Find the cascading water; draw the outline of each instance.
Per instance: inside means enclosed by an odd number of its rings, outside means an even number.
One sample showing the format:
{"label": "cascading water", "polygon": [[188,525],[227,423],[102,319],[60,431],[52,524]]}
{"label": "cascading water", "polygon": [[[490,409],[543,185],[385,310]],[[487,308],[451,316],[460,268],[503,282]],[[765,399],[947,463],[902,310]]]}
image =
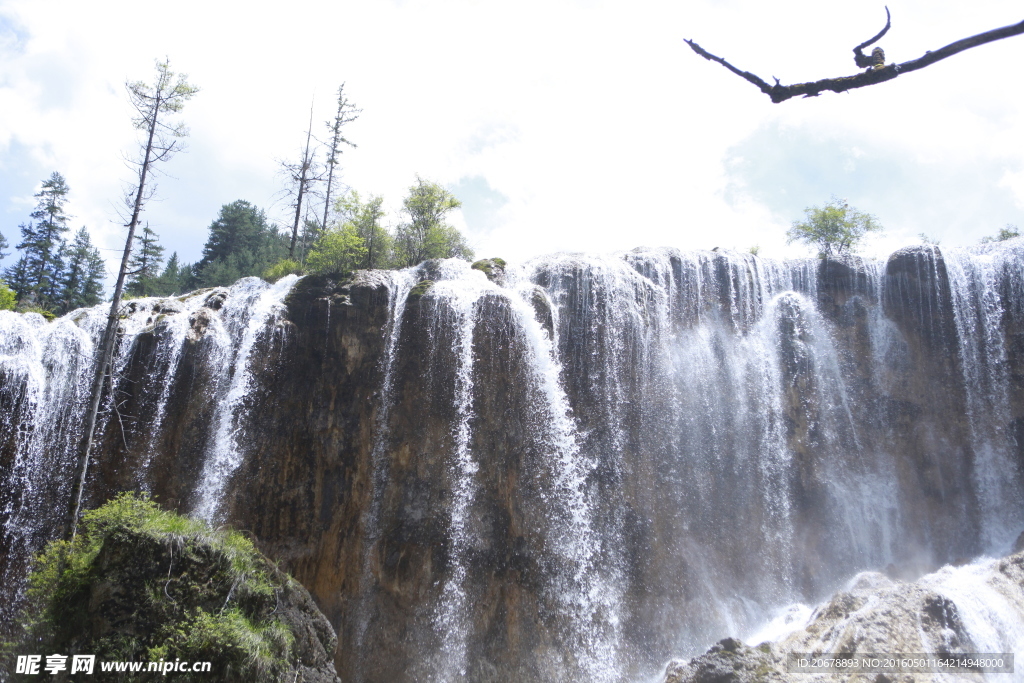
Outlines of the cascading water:
{"label": "cascading water", "polygon": [[[369,504],[362,514],[361,525],[366,550],[362,553],[358,597],[359,612],[355,644],[357,654],[366,651],[365,640],[370,611],[367,605],[369,590],[369,580],[372,575],[372,553],[368,551],[373,547],[381,532],[379,521],[383,492],[386,485],[388,469],[385,454],[387,447],[388,417],[394,401],[394,370],[396,351],[401,332],[401,323],[407,298],[416,281],[414,272],[407,270],[390,274],[386,281],[388,296],[388,322],[383,332],[385,343],[381,372],[382,378],[378,412],[375,418],[375,433],[371,452],[372,488]],[[356,667],[358,672],[362,662],[358,661]]]}
{"label": "cascading water", "polygon": [[[5,483],[3,498],[3,583],[12,598],[20,593],[29,557],[57,532],[67,505],[92,370],[92,360],[106,321],[108,306],[103,305],[76,311],[50,324],[39,315],[0,311],[0,403],[4,407],[0,421],[7,442],[1,467]],[[217,336],[226,336],[225,327],[241,338],[226,338],[210,358],[231,389],[222,402],[220,423],[230,425],[231,413],[248,392],[246,364],[257,337],[262,335],[270,317],[281,312],[280,303],[296,279],[290,276],[272,287],[255,278],[241,281],[229,290],[203,291],[175,299],[138,299],[125,302],[108,385],[96,438],[98,444],[106,438],[125,443],[131,432],[146,442],[143,458],[130,480],[138,487],[149,490],[149,463],[161,431],[179,362],[198,310],[215,298],[223,313],[208,318]],[[159,339],[138,382],[141,386],[124,387],[127,366],[144,335]],[[233,453],[231,427],[215,430],[206,471],[226,476],[223,452]],[[124,415],[121,405],[124,392],[154,396],[151,412],[144,415]],[[210,515],[216,508],[219,483],[209,475],[196,484],[208,496],[200,499],[199,513]],[[14,600],[5,598],[4,622],[11,623]]]}
{"label": "cascading water", "polygon": [[[5,551],[0,562],[0,581],[14,596],[22,591],[29,555],[41,548],[52,532],[53,518],[52,499],[65,500],[69,497],[77,433],[80,428],[79,406],[88,392],[89,359],[93,353],[93,342],[84,330],[66,319],[49,325],[39,314],[20,315],[0,310],[0,427],[3,431],[4,457],[0,464],[4,484],[0,489],[2,531]],[[0,600],[0,621],[9,623],[15,615],[11,599]]]}
{"label": "cascading water", "polygon": [[249,367],[250,357],[259,342],[268,332],[268,326],[284,313],[283,301],[296,280],[296,276],[286,276],[270,287],[258,278],[244,278],[231,287],[221,310],[221,315],[212,320],[210,337],[216,340],[216,351],[213,355],[212,363],[216,369],[214,391],[217,406],[211,439],[198,488],[198,502],[195,512],[202,518],[212,522],[218,514],[227,480],[240,463],[243,454],[239,444],[246,434],[239,424],[237,413],[253,389],[251,371]]}
{"label": "cascading water", "polygon": [[439,662],[432,681],[463,680],[467,673],[466,642],[469,625],[464,584],[467,572],[465,557],[470,541],[467,516],[476,494],[474,476],[480,467],[470,449],[470,421],[472,413],[473,380],[472,376],[474,316],[475,302],[483,294],[485,279],[452,280],[450,268],[459,264],[445,264],[437,276],[440,281],[434,287],[434,296],[442,300],[444,305],[437,308],[438,317],[433,323],[451,325],[455,332],[453,349],[456,359],[454,395],[456,416],[453,431],[454,451],[450,466],[452,485],[451,505],[448,514],[448,532],[451,544],[450,557],[452,568],[444,583],[432,620],[442,645]]}
{"label": "cascading water", "polygon": [[[810,617],[809,607],[789,609],[785,626],[767,623],[788,604],[817,602],[865,569],[913,578],[953,560],[1003,552],[1024,526],[1020,441],[1024,438],[1024,400],[1014,382],[1024,364],[1024,246],[1012,243],[971,250],[910,249],[895,253],[886,264],[859,260],[778,262],[746,254],[639,250],[616,256],[553,255],[488,274],[458,261],[429,262],[405,271],[363,273],[350,283],[289,278],[271,286],[254,279],[175,300],[137,299],[125,316],[89,491],[99,501],[118,487],[142,487],[180,510],[250,528],[311,590],[339,631],[338,667],[352,680],[551,680],[626,681],[650,678],[669,657],[697,655],[721,637],[761,632],[778,639]],[[54,533],[55,510],[64,504],[93,346],[104,317],[100,307],[47,323],[37,316],[0,313],[0,459],[4,576],[12,586],[23,580],[28,555]],[[986,622],[1003,631],[1020,627],[1016,612],[1000,612],[991,602],[1012,588],[979,589],[962,566],[926,589],[949,596],[981,643]]]}
{"label": "cascading water", "polygon": [[[879,572],[860,572],[852,578],[828,601],[812,609],[804,605],[790,605],[758,632],[744,639],[750,646],[732,646],[736,652],[723,664],[737,671],[737,680],[789,680],[789,657],[796,653],[832,654],[849,662],[855,657],[875,671],[838,671],[821,668],[813,676],[803,673],[799,677],[817,681],[878,680],[910,680],[934,683],[964,683],[968,681],[1018,681],[1024,679],[1013,658],[1024,646],[1024,557],[1018,555],[1000,560],[983,557],[962,566],[948,565],[913,582],[895,580]],[[691,683],[707,679],[696,671],[717,656],[711,652],[692,663],[673,662],[668,668],[669,683]],[[957,666],[928,664],[928,658],[944,657],[949,659],[972,652],[971,660],[984,659],[994,667],[1003,667],[1001,672],[979,672]]]}
{"label": "cascading water", "polygon": [[1008,361],[1007,341],[1004,332],[1006,321],[1021,305],[1019,283],[1024,273],[1024,245],[949,250],[945,253],[959,347],[960,363],[967,400],[966,408],[972,437],[976,494],[982,506],[982,546],[991,553],[1009,545],[1024,524],[1024,482],[1019,464],[1014,459],[1015,437],[1011,432],[1011,372]]}
{"label": "cascading water", "polygon": [[[524,391],[530,392],[536,413],[530,424],[543,471],[532,472],[543,507],[536,516],[543,520],[535,531],[544,544],[545,563],[560,570],[545,572],[541,600],[558,623],[557,631],[568,656],[545,664],[547,675],[560,679],[572,671],[581,672],[591,681],[614,681],[621,676],[616,660],[616,586],[602,574],[594,553],[600,542],[591,528],[591,495],[586,478],[593,465],[581,459],[550,336],[537,320],[533,301],[538,289],[527,280],[503,288],[460,261],[448,261],[399,273],[388,285],[390,318],[383,360],[381,401],[373,452],[374,490],[371,506],[363,521],[370,545],[379,537],[382,520],[381,502],[387,488],[388,417],[397,399],[394,375],[413,282],[425,280],[416,293],[420,315],[417,321],[427,337],[424,383],[441,393],[440,404],[451,401],[452,417],[444,460],[446,506],[443,527],[447,568],[435,599],[427,606],[428,622],[438,649],[426,659],[418,676],[427,681],[474,680],[468,657],[474,643],[472,604],[478,588],[469,577],[474,568],[472,558],[480,542],[478,473],[488,454],[474,452],[475,398],[481,390],[474,341],[485,318],[497,305],[506,311],[511,345],[517,347],[527,359],[524,374],[515,376]],[[363,558],[362,608],[367,608],[365,579],[372,575],[372,553]],[[357,628],[357,644],[372,625],[361,620]],[[424,410],[446,410],[446,405],[436,405]],[[561,510],[550,505],[558,500]]]}
{"label": "cascading water", "polygon": [[[547,288],[560,312],[560,349],[573,398],[586,405],[583,453],[601,463],[608,489],[602,498],[617,500],[629,488],[631,506],[604,507],[602,536],[609,547],[604,558],[614,564],[639,561],[622,542],[630,539],[638,516],[662,525],[650,551],[667,554],[657,560],[659,570],[677,578],[679,586],[665,585],[668,590],[692,593],[706,619],[683,618],[679,604],[659,599],[633,606],[655,621],[679,621],[678,628],[658,636],[675,640],[665,646],[691,650],[704,641],[711,622],[734,632],[763,617],[763,604],[786,600],[801,577],[797,555],[805,549],[796,512],[800,474],[791,443],[830,451],[861,451],[845,384],[826,321],[815,311],[815,263],[777,264],[746,256],[702,254],[684,255],[664,251],[632,253],[623,260],[561,256],[532,263],[533,278]],[[832,508],[843,506],[827,529],[834,550],[868,563],[888,556],[860,527],[877,509],[894,507],[890,495],[865,502],[856,482],[871,471],[855,457],[844,463],[824,464],[817,478]],[[737,542],[749,552],[736,553]]]}

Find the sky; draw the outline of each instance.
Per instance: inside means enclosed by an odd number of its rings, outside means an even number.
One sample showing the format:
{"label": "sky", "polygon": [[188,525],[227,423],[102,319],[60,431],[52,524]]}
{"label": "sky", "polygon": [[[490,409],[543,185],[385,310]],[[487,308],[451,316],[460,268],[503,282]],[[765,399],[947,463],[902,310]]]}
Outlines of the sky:
{"label": "sky", "polygon": [[[611,252],[639,247],[751,249],[771,257],[809,256],[809,247],[786,243],[786,230],[807,208],[838,197],[877,217],[886,231],[865,243],[865,254],[882,257],[925,236],[948,246],[970,245],[1010,224],[1024,227],[1024,89],[1012,85],[1024,57],[1024,35],[981,46],[881,85],[773,104],[752,85],[690,51],[686,38],[746,70],[790,84],[854,73],[851,49],[885,25],[884,3],[795,0],[517,0],[347,0],[281,3],[0,0],[0,231],[14,246],[43,180],[56,170],[67,179],[72,228],[86,226],[114,270],[126,233],[119,211],[132,174],[123,159],[139,149],[124,82],[153,80],[158,57],[201,89],[176,118],[191,129],[186,150],[161,166],[156,195],[142,214],[167,250],[195,262],[221,206],[245,198],[283,225],[291,223],[281,163],[299,157],[313,106],[313,133],[325,139],[340,83],[362,114],[343,131],[358,146],[344,150],[340,166],[343,186],[383,197],[391,227],[401,222],[401,201],[418,176],[441,184],[463,202],[450,221],[465,232],[478,256],[518,261],[557,251]],[[880,42],[889,62],[904,62],[961,38],[1024,20],[1019,0],[966,3],[949,0],[888,0],[893,27]]]}

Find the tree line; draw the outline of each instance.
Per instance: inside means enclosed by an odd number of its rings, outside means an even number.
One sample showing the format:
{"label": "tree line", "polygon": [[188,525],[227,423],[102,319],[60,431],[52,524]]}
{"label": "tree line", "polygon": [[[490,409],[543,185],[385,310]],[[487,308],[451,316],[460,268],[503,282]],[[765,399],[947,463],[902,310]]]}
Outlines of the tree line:
{"label": "tree line", "polygon": [[[157,232],[145,224],[136,240],[129,260],[125,294],[136,297],[177,295],[200,288],[230,285],[242,277],[255,276],[273,280],[290,273],[347,274],[357,269],[408,267],[432,258],[460,258],[471,260],[474,254],[463,235],[446,221],[449,213],[461,205],[458,199],[438,184],[418,177],[404,199],[400,222],[392,230],[385,225],[386,214],[381,195],[362,196],[356,191],[346,191],[333,202],[333,221],[324,229],[319,220],[305,220],[293,248],[290,234],[268,219],[266,212],[246,200],[237,200],[223,206],[210,227],[200,261],[183,263],[176,252],[166,259]],[[63,177],[55,172],[36,196],[39,203],[29,223],[20,225],[22,240],[17,246],[21,256],[3,272],[8,286],[0,291],[0,307],[57,315],[102,302],[106,267],[98,249],[92,243],[88,230],[83,226],[70,241],[62,237],[69,231],[66,207],[69,189]],[[0,234],[0,258],[6,255],[7,241]]]}
{"label": "tree line", "polygon": [[[409,189],[396,224],[387,226],[383,198],[375,195],[364,197],[354,190],[338,190],[340,156],[345,146],[356,146],[343,135],[343,126],[358,118],[359,111],[350,102],[340,86],[336,116],[327,123],[328,142],[318,145],[326,150],[324,164],[319,164],[311,124],[298,163],[281,163],[289,184],[284,193],[292,199],[294,222],[286,228],[269,220],[266,211],[242,199],[224,205],[211,224],[200,260],[184,264],[175,251],[167,259],[158,234],[148,223],[141,227],[131,247],[125,274],[124,294],[129,297],[179,295],[199,288],[230,285],[242,277],[255,276],[273,280],[290,273],[328,273],[341,276],[359,268],[403,268],[431,258],[473,258],[473,252],[464,236],[446,220],[462,203],[438,183],[418,178]],[[36,196],[38,203],[27,224],[22,224],[17,261],[0,272],[0,308],[40,312],[50,317],[102,302],[106,265],[84,226],[68,241],[70,216],[67,211],[69,188],[63,176],[55,171]],[[7,240],[0,233],[0,259],[10,255]],[[314,213],[313,201],[323,202]]]}
{"label": "tree line", "polygon": [[227,286],[244,277],[254,276],[274,280],[291,273],[307,273],[345,275],[357,269],[407,267],[431,258],[462,258],[471,261],[473,252],[463,235],[446,221],[447,215],[462,204],[439,184],[418,178],[403,201],[402,219],[393,230],[386,228],[382,197],[374,195],[364,198],[356,191],[347,191],[334,202],[334,218],[325,230],[317,219],[305,219],[293,246],[291,234],[269,219],[266,211],[245,200],[237,200],[223,206],[210,226],[201,259],[191,264],[181,262],[176,251],[165,261],[157,235],[147,227],[143,229],[129,265],[130,273],[126,293],[136,296],[170,296],[206,287]]}
{"label": "tree line", "polygon": [[299,260],[291,258],[279,262],[264,274],[271,279],[290,272],[330,274],[345,274],[358,269],[401,268],[415,265],[429,259],[444,258],[459,258],[472,261],[474,253],[464,236],[446,221],[447,215],[461,206],[460,201],[440,185],[418,177],[403,200],[400,221],[393,231],[384,226],[383,197],[376,195],[363,197],[355,190],[346,192],[334,202],[336,218],[325,230],[316,225],[307,225],[310,245],[299,256]]}

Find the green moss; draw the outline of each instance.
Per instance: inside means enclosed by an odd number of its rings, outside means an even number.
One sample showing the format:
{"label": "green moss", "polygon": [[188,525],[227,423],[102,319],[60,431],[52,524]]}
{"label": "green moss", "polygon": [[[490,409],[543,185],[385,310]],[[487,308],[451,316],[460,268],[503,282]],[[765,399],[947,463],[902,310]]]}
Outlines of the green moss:
{"label": "green moss", "polygon": [[43,316],[48,321],[53,321],[57,317],[55,313],[39,306],[30,305],[28,306],[19,306],[16,310],[21,313],[37,313]]}
{"label": "green moss", "polygon": [[409,295],[410,298],[416,297],[420,297],[427,293],[434,284],[434,281],[430,280],[422,280],[410,290]]}
{"label": "green moss", "polygon": [[502,258],[490,258],[488,259],[482,259],[475,262],[471,266],[472,269],[480,270],[492,281],[497,273],[494,271],[502,272],[507,264]]}
{"label": "green moss", "polygon": [[206,523],[163,510],[146,497],[127,493],[84,515],[80,534],[73,542],[53,541],[37,559],[29,579],[28,604],[23,616],[24,641],[36,651],[97,653],[98,659],[210,661],[224,681],[252,681],[277,680],[292,669],[294,637],[290,629],[274,616],[278,608],[277,594],[289,579],[259,554],[251,540],[237,531],[212,529]]}

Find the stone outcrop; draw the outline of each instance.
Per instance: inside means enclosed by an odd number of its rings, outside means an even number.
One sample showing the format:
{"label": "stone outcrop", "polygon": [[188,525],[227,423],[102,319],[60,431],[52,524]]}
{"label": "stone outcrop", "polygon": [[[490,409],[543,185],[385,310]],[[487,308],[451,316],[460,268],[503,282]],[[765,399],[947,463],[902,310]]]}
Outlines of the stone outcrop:
{"label": "stone outcrop", "polygon": [[858,682],[870,683],[922,683],[933,679],[932,674],[907,672],[897,669],[856,674],[790,673],[788,658],[791,653],[851,656],[862,655],[927,653],[940,656],[983,652],[992,653],[992,642],[977,643],[973,641],[965,622],[969,618],[977,619],[978,614],[962,614],[955,601],[949,597],[947,584],[952,584],[954,591],[976,591],[979,598],[986,591],[996,591],[1005,602],[999,608],[1017,620],[1024,619],[1024,553],[1018,553],[999,560],[991,560],[969,568],[948,567],[914,582],[895,580],[879,573],[868,572],[858,575],[845,590],[838,592],[815,610],[808,623],[778,641],[749,646],[734,638],[724,638],[704,654],[687,661],[673,661],[667,666],[664,683],[764,683],[799,679],[824,683]]}

